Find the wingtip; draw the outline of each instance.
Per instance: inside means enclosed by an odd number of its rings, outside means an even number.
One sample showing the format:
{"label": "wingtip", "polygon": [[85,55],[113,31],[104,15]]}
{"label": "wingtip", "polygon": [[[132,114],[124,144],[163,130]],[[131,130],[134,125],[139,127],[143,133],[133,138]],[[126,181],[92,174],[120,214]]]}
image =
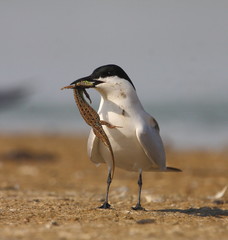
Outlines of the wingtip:
{"label": "wingtip", "polygon": [[166,171],[177,172],[182,172],[182,170],[177,168],[169,167],[165,168],[168,170]]}

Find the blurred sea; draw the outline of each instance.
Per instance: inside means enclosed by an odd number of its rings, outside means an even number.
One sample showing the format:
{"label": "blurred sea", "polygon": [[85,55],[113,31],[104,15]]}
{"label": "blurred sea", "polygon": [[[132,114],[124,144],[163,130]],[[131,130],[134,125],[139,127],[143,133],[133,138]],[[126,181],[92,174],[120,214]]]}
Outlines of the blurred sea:
{"label": "blurred sea", "polygon": [[[188,102],[178,101],[176,102],[154,103],[143,103],[145,110],[151,114],[159,123],[162,137],[166,143],[177,148],[222,148],[228,145],[228,113],[227,109],[228,103],[219,101],[207,102]],[[73,134],[71,135],[83,134],[88,135],[90,129],[82,119],[72,97],[72,101],[63,104],[47,103],[25,103],[17,106],[17,108],[13,108],[0,112],[1,119],[0,124],[0,133],[18,133],[29,132],[55,134]],[[98,101],[92,106],[97,109],[99,101]]]}

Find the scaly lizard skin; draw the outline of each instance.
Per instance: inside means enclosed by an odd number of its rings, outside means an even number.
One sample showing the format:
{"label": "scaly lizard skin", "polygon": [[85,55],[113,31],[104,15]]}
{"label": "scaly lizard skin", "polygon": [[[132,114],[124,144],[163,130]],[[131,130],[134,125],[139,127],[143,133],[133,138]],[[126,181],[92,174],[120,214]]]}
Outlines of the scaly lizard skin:
{"label": "scaly lizard skin", "polygon": [[112,179],[113,177],[115,168],[115,164],[113,151],[109,140],[104,130],[103,129],[102,125],[105,125],[110,128],[114,128],[116,127],[105,121],[101,120],[97,112],[88,104],[84,98],[83,93],[84,93],[87,98],[91,101],[90,97],[89,96],[84,87],[83,82],[80,83],[82,84],[78,83],[76,85],[72,85],[64,87],[60,90],[67,89],[73,89],[74,91],[74,97],[80,113],[87,124],[93,128],[93,131],[97,138],[98,138],[103,142],[105,146],[107,146],[110,152],[111,153],[113,166],[112,171]]}

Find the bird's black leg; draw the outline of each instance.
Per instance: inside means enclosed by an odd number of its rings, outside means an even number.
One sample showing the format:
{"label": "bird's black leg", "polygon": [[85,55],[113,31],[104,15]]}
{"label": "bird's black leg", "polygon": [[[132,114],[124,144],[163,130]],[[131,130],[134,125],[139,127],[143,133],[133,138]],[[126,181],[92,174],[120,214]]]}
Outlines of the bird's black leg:
{"label": "bird's black leg", "polygon": [[111,174],[111,170],[109,170],[107,181],[107,185],[106,196],[105,201],[99,208],[104,209],[108,209],[112,206],[108,203],[108,198],[110,185],[112,181]]}
{"label": "bird's black leg", "polygon": [[139,190],[138,195],[138,201],[135,207],[132,207],[133,210],[145,210],[141,205],[141,196],[142,182],[142,171],[140,171],[138,181]]}

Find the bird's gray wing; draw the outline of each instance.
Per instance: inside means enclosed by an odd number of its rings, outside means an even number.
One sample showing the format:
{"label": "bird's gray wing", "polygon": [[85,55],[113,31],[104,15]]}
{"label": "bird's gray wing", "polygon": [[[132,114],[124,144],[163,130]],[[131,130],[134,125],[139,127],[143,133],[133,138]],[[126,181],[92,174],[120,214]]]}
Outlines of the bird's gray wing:
{"label": "bird's gray wing", "polygon": [[101,141],[95,136],[95,135],[92,129],[90,132],[90,133],[87,144],[87,152],[90,159],[93,163],[97,164],[101,163],[105,163],[105,162],[101,155],[99,151],[99,144],[103,144],[99,142]]}
{"label": "bird's gray wing", "polygon": [[141,122],[137,128],[136,129],[136,134],[138,141],[143,149],[145,153],[150,160],[152,164],[152,167],[157,168],[161,170],[165,170],[166,168],[166,164],[165,153],[162,141],[159,132],[159,128],[157,123],[155,119],[151,117],[150,116],[149,121],[147,121]]}

